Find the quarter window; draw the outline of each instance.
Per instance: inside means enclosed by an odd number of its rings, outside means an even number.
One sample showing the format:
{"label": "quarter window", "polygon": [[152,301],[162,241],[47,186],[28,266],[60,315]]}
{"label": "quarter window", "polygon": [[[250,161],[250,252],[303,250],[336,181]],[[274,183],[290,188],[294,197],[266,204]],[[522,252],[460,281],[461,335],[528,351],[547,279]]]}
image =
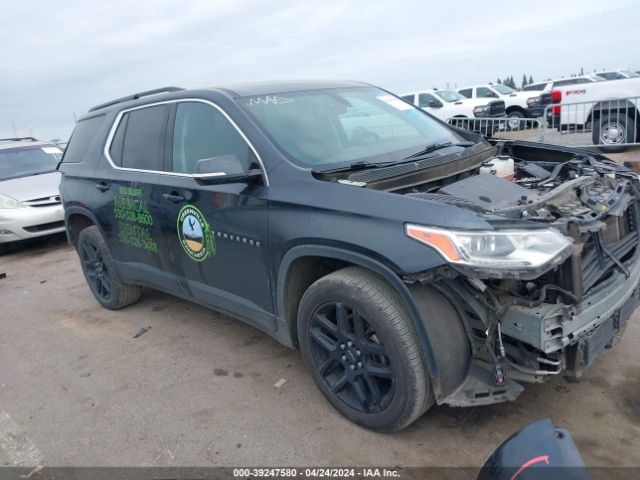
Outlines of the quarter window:
{"label": "quarter window", "polygon": [[247,143],[227,118],[217,109],[207,104],[199,102],[184,102],[178,104],[173,132],[173,142],[172,171],[178,173],[196,173],[196,165],[199,160],[210,159],[227,155],[236,155],[241,161],[247,170],[251,169],[255,162],[255,158]]}

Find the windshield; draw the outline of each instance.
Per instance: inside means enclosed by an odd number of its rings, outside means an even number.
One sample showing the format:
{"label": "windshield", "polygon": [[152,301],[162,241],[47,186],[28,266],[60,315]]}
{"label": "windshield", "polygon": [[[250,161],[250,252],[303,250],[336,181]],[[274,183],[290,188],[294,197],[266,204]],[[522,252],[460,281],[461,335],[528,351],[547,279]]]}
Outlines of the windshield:
{"label": "windshield", "polygon": [[38,146],[20,147],[5,149],[0,149],[0,180],[22,177],[55,171],[62,155],[61,150],[57,147],[44,145]]}
{"label": "windshield", "polygon": [[449,103],[467,99],[465,97],[458,93],[454,91],[448,90],[439,90],[434,93],[443,100]]}
{"label": "windshield", "polygon": [[626,77],[631,78],[636,78],[640,77],[640,76],[638,73],[628,70],[621,70],[621,73],[625,75]]}
{"label": "windshield", "polygon": [[361,161],[376,163],[399,161],[431,144],[449,142],[457,143],[464,140],[460,135],[419,109],[377,88],[364,87],[360,88],[341,88],[257,96],[241,98],[240,101],[278,145],[294,162],[306,166],[335,167]]}
{"label": "windshield", "polygon": [[495,84],[497,85],[493,85],[493,89],[500,93],[501,94],[510,94],[515,92],[515,90],[505,85],[501,84]]}

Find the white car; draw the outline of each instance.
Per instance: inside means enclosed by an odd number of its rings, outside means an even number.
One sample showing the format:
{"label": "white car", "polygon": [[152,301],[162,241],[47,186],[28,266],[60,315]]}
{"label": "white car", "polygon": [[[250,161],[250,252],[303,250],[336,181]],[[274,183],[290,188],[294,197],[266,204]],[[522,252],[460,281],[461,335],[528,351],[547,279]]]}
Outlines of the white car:
{"label": "white car", "polygon": [[543,116],[545,106],[550,103],[550,98],[545,93],[516,91],[506,85],[498,84],[486,84],[471,87],[459,88],[458,92],[467,98],[474,99],[487,98],[499,99],[505,101],[506,114],[512,121],[508,122],[508,126],[512,129],[517,129],[521,128],[520,119],[527,118],[537,118]]}
{"label": "white car", "polygon": [[629,143],[640,143],[640,133],[639,129],[640,121],[640,77],[625,79],[591,83],[561,87],[555,89],[550,93],[554,104],[549,113],[548,122],[560,130],[567,131],[583,131],[591,129],[593,145],[599,145],[602,150],[613,152],[624,151]]}
{"label": "white car", "polygon": [[607,79],[595,74],[587,74],[587,75],[549,80],[543,82],[533,83],[523,88],[522,91],[532,91],[549,92],[558,87],[603,81]]}
{"label": "white car", "polygon": [[504,101],[484,98],[469,99],[452,90],[444,89],[431,89],[408,93],[401,96],[404,100],[415,105],[442,120],[460,127],[492,135],[494,129],[499,126],[497,122],[481,121],[465,122],[454,119],[489,119],[505,117],[506,113]]}
{"label": "white car", "polygon": [[5,250],[10,242],[51,234],[64,231],[64,212],[59,191],[60,173],[56,171],[62,152],[58,146],[30,138],[0,139],[0,251]]}

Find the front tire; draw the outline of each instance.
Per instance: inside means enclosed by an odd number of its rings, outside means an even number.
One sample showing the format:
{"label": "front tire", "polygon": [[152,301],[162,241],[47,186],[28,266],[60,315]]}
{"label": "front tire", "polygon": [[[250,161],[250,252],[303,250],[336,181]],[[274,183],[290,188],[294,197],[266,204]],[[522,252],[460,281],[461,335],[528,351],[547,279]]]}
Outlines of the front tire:
{"label": "front tire", "polygon": [[137,301],[142,293],[141,287],[124,282],[116,270],[115,262],[102,235],[96,225],[82,229],[79,236],[77,248],[85,278],[96,300],[103,306],[112,310],[120,309]]}
{"label": "front tire", "polygon": [[599,150],[609,153],[618,153],[627,150],[627,143],[633,143],[636,130],[635,120],[630,116],[619,112],[603,113],[600,118],[593,121],[592,138],[593,144],[597,146]]}
{"label": "front tire", "polygon": [[298,337],[303,357],[318,387],[333,406],[348,419],[366,428],[381,431],[397,431],[410,424],[425,412],[433,403],[431,384],[422,359],[422,352],[410,319],[397,293],[385,282],[375,274],[359,267],[348,267],[325,276],[311,285],[301,300],[298,313]]}
{"label": "front tire", "polygon": [[508,116],[507,125],[510,130],[521,130],[521,119],[525,118],[524,113],[518,110],[510,111],[507,116]]}

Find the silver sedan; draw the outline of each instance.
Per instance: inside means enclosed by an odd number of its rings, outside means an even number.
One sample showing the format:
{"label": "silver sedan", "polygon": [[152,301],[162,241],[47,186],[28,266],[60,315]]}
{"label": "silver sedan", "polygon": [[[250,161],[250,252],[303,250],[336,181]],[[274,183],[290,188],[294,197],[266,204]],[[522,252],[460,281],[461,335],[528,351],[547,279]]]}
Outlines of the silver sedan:
{"label": "silver sedan", "polygon": [[64,213],[59,192],[60,174],[55,170],[63,152],[56,146],[30,138],[0,140],[0,249],[7,243],[64,231]]}

